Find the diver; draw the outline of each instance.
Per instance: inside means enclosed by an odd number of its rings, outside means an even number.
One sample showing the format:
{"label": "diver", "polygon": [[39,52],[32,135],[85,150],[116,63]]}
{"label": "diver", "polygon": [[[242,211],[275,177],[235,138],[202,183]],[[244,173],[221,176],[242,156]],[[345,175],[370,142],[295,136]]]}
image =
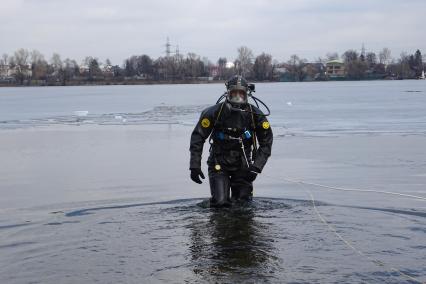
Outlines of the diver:
{"label": "diver", "polygon": [[[208,138],[210,145],[210,153],[207,163],[211,194],[210,203],[211,207],[230,207],[233,203],[251,201],[253,194],[253,182],[262,171],[271,153],[273,138],[273,134],[269,123],[266,117],[269,113],[269,109],[264,103],[252,95],[254,91],[254,84],[250,84],[241,76],[237,75],[228,80],[225,84],[227,90],[221,97],[216,104],[202,111],[200,118],[191,135],[190,148],[190,176],[193,181],[200,184],[205,177],[201,169],[201,160],[204,143]],[[268,111],[266,115],[259,109],[258,100],[262,103]],[[252,98],[257,106],[248,103],[248,97]]]}

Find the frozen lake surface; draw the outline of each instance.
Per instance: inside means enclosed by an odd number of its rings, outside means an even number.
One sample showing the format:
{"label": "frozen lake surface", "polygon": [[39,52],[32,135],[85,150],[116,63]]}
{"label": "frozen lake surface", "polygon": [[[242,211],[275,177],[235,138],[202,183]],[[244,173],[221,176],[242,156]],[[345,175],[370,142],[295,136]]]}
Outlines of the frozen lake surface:
{"label": "frozen lake surface", "polygon": [[[180,283],[184,282],[255,283],[418,283],[426,282],[426,200],[426,166],[426,81],[377,81],[373,82],[275,83],[257,84],[257,95],[271,107],[271,123],[275,136],[272,156],[263,173],[255,183],[255,201],[249,206],[214,211],[205,205],[209,192],[208,184],[197,185],[189,179],[189,136],[201,110],[214,103],[223,91],[223,84],[191,85],[69,87],[29,88],[0,88],[0,283]],[[404,196],[372,192],[346,191],[290,182],[288,179],[339,187],[400,193]]]}

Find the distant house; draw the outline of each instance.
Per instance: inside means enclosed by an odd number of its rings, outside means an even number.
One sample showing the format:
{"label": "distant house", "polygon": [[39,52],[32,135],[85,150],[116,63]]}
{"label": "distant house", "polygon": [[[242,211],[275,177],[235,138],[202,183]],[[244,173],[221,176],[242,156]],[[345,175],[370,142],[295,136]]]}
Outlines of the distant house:
{"label": "distant house", "polygon": [[2,64],[4,65],[0,65],[0,84],[9,83],[14,83],[16,78],[12,77],[12,70],[8,64]]}
{"label": "distant house", "polygon": [[80,74],[84,74],[89,72],[90,69],[88,65],[84,64],[82,64],[79,66],[79,70]]}
{"label": "distant house", "polygon": [[219,66],[214,65],[210,65],[212,66],[209,66],[209,76],[214,78],[218,76],[219,76]]}
{"label": "distant house", "polygon": [[283,64],[275,65],[273,69],[273,79],[277,81],[291,81],[291,80],[287,78],[286,74],[288,74],[288,68],[286,64],[284,62]]}
{"label": "distant house", "polygon": [[114,74],[113,70],[113,66],[109,64],[102,64],[99,66],[102,72],[105,76],[112,77]]}
{"label": "distant house", "polygon": [[8,67],[5,68],[5,71],[6,77],[13,76],[20,74],[25,77],[29,79],[32,75],[32,69],[30,64],[26,65],[21,65],[23,66],[18,65],[11,67],[8,65],[3,65]]}
{"label": "distant house", "polygon": [[339,60],[331,60],[333,61],[328,61],[326,64],[326,75],[331,79],[345,78],[345,67],[343,62]]}
{"label": "distant house", "polygon": [[308,81],[325,80],[324,76],[325,72],[325,66],[321,63],[302,63],[298,65],[291,65],[287,63],[282,63],[274,66],[273,73],[273,79],[277,81],[286,82],[304,81]]}
{"label": "distant house", "polygon": [[324,80],[325,68],[323,64],[321,63],[306,63],[302,69],[305,72],[306,76],[304,79],[304,81],[311,81],[320,80]]}
{"label": "distant house", "polygon": [[0,78],[2,78],[9,77],[10,75],[10,69],[8,64],[3,64],[5,65],[0,65]]}

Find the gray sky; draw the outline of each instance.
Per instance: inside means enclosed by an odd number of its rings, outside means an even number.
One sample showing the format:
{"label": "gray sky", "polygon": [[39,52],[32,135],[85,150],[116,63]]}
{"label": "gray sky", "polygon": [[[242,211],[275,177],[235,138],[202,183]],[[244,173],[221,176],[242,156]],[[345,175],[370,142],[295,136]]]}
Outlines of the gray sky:
{"label": "gray sky", "polygon": [[126,57],[135,54],[147,54],[155,58],[164,54],[166,37],[169,36],[172,44],[178,44],[182,53],[194,52],[215,62],[222,55],[231,60],[235,58],[237,46],[246,45],[258,54],[264,51],[271,54],[276,60],[285,61],[292,53],[311,60],[334,51],[341,53],[350,48],[360,49],[363,42],[368,51],[378,51],[384,47],[390,47],[393,56],[398,58],[401,51],[413,53],[418,48],[426,54],[425,23],[426,0],[418,0],[249,0],[192,0],[169,1],[165,0],[146,1],[141,0],[0,0],[0,54],[11,53],[18,48],[37,49],[50,59],[52,52],[58,52],[64,58],[69,57],[80,62],[86,55],[95,56],[103,60],[110,58],[114,64],[121,64]]}

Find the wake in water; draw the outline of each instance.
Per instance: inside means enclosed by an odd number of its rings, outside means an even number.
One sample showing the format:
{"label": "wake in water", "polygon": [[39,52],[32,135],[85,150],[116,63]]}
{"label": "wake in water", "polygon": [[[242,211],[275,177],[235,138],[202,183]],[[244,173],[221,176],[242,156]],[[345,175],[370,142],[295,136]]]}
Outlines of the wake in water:
{"label": "wake in water", "polygon": [[[200,112],[210,105],[170,105],[162,104],[140,112],[93,113],[86,110],[76,110],[66,115],[62,115],[37,118],[13,120],[0,120],[0,129],[14,129],[35,127],[58,126],[107,125],[145,125],[168,124],[178,124],[192,127]],[[277,139],[289,137],[330,137],[346,135],[389,135],[393,134],[402,135],[424,135],[426,134],[423,122],[411,122],[410,128],[405,124],[398,124],[387,122],[382,123],[372,122],[361,124],[357,121],[352,123],[338,124],[335,120],[328,122],[321,122],[321,124],[313,125],[311,118],[305,121],[301,120],[298,125],[286,118],[279,118],[275,117],[273,122],[275,131],[274,136]]]}
{"label": "wake in water", "polygon": [[88,111],[75,111],[67,115],[49,117],[43,118],[19,120],[10,120],[0,121],[0,128],[7,128],[11,129],[18,128],[61,125],[132,125],[164,123],[171,124],[182,124],[185,117],[197,114],[209,105],[160,105],[146,111],[131,113],[107,113],[103,114],[91,113]]}

